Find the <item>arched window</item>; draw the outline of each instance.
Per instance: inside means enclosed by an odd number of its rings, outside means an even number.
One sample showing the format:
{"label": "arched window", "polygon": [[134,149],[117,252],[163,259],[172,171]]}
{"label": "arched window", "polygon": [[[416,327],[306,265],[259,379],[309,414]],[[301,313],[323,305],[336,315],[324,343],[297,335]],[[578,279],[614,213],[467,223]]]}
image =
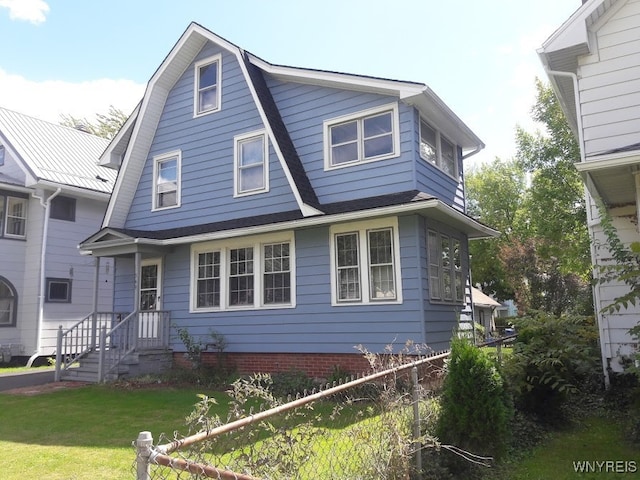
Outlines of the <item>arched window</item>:
{"label": "arched window", "polygon": [[16,326],[17,295],[16,290],[8,280],[0,276],[0,327],[9,326]]}

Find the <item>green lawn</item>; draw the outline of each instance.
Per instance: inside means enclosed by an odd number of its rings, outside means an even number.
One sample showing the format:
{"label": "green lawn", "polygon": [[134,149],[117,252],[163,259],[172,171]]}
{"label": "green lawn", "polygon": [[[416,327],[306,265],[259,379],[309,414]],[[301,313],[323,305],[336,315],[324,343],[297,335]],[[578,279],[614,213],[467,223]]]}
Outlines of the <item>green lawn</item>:
{"label": "green lawn", "polygon": [[[88,386],[33,396],[12,395],[0,393],[0,450],[6,460],[0,468],[0,477],[4,480],[18,480],[40,478],[51,480],[66,480],[134,478],[132,467],[136,456],[132,444],[140,431],[150,430],[156,443],[161,432],[172,435],[175,430],[184,430],[185,418],[199,399],[195,396],[203,389],[185,388],[163,388],[134,390],[116,389],[103,386]],[[211,393],[226,406],[226,400],[223,394]]]}
{"label": "green lawn", "polygon": [[[623,437],[622,426],[611,419],[600,416],[592,416],[585,419],[580,427],[554,434],[550,441],[536,448],[519,463],[505,468],[501,479],[516,480],[577,480],[615,479],[626,480],[640,478],[640,448],[627,443]],[[576,468],[582,468],[582,472],[576,472]],[[607,461],[616,463],[602,464]],[[590,462],[587,464],[578,462]]]}

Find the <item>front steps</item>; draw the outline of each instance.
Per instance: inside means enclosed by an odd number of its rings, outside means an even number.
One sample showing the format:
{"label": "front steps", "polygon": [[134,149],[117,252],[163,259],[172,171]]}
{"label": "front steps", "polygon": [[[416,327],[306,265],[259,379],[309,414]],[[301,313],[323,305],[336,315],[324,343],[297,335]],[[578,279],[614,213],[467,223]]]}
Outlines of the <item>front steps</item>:
{"label": "front steps", "polygon": [[[171,367],[172,363],[172,350],[159,348],[157,349],[147,349],[133,352],[125,357],[114,371],[104,375],[103,381],[108,382],[126,378],[152,374],[159,374]],[[81,359],[78,364],[61,373],[60,379],[64,381],[79,381],[97,383],[99,376],[99,351],[93,351]]]}

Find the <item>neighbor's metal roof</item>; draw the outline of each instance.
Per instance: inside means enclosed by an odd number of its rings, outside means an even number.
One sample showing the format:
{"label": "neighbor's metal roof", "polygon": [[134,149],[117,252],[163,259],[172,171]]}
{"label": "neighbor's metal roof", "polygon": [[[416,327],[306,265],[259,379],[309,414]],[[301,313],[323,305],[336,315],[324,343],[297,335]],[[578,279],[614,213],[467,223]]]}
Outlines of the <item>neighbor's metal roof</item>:
{"label": "neighbor's metal roof", "polygon": [[19,156],[36,179],[110,194],[115,182],[117,171],[97,165],[98,159],[109,143],[106,139],[71,128],[51,123],[9,110],[0,107],[0,135]]}

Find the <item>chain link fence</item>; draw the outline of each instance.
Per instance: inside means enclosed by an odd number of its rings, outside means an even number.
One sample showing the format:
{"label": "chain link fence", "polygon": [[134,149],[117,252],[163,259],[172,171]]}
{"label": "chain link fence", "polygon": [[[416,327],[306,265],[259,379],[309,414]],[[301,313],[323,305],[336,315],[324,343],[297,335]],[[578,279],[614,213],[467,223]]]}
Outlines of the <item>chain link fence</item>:
{"label": "chain link fence", "polygon": [[448,356],[447,352],[421,358],[397,356],[368,356],[373,373],[340,384],[328,385],[320,392],[307,392],[298,398],[282,400],[274,397],[270,388],[271,376],[258,375],[236,381],[229,393],[229,414],[224,420],[210,413],[216,400],[203,395],[187,420],[188,434],[161,435],[155,445],[151,432],[141,432],[136,442],[135,479],[143,480],[203,479],[207,478],[248,480],[253,479],[397,479],[420,478],[422,449],[435,446],[435,439],[429,434],[438,407],[432,393],[441,380],[443,360]]}

